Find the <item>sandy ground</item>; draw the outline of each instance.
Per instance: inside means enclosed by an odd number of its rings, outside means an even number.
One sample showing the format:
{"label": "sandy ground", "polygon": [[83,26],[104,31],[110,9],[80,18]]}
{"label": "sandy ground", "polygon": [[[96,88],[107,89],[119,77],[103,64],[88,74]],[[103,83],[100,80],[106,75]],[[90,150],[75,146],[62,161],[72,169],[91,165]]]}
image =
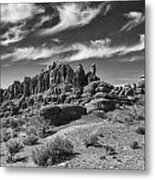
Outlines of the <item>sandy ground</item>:
{"label": "sandy ground", "polygon": [[[54,129],[58,132],[44,139],[39,139],[39,144],[32,146],[25,146],[23,150],[16,154],[16,163],[7,163],[7,153],[6,146],[4,142],[1,145],[1,166],[29,167],[38,167],[32,160],[31,153],[33,148],[40,145],[45,143],[59,136],[64,136],[72,141],[74,145],[75,156],[59,164],[51,166],[49,167],[58,168],[84,168],[107,169],[120,169],[141,170],[145,170],[145,135],[136,133],[136,129],[139,127],[145,127],[145,123],[144,119],[135,119],[131,122],[125,120],[130,117],[128,114],[130,112],[130,108],[126,110],[116,110],[112,112],[108,112],[107,116],[104,118],[97,117],[96,115],[92,114],[84,116],[80,119],[63,126],[57,127]],[[86,147],[85,141],[93,135],[97,136],[97,140],[96,144]],[[138,144],[138,148],[132,148],[132,144],[136,141]],[[105,147],[110,146],[115,151],[109,152]],[[109,121],[109,117],[112,117],[110,123]]]}

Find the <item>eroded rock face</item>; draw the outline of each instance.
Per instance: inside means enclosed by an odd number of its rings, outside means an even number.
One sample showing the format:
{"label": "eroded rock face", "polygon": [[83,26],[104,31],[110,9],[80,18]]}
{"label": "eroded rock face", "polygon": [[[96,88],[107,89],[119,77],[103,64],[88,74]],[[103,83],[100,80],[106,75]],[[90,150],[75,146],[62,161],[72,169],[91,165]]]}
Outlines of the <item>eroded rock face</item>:
{"label": "eroded rock face", "polygon": [[36,76],[32,78],[30,84],[30,93],[32,94],[36,94],[37,92],[37,85],[38,81],[37,80],[37,76]]}
{"label": "eroded rock face", "polygon": [[[90,103],[93,99],[101,100],[105,99],[107,95],[110,95],[104,103],[108,103],[115,99],[117,101],[124,103],[129,103],[127,97],[134,97],[138,94],[145,94],[145,77],[141,76],[139,81],[137,85],[132,86],[128,85],[126,87],[120,86],[121,87],[116,87],[99,79],[96,74],[96,66],[93,65],[91,71],[87,73],[84,70],[82,65],[78,63],[77,69],[73,70],[69,64],[65,63],[61,64],[52,62],[54,63],[46,69],[42,69],[42,71],[37,75],[31,78],[29,77],[25,77],[23,82],[16,81],[6,89],[0,89],[0,106],[7,101],[16,101],[20,100],[20,105],[18,106],[22,109],[26,109],[29,106],[27,102],[33,95],[37,96],[36,100],[36,104],[40,105],[67,103],[72,103],[83,106],[88,103],[91,108],[89,109],[94,109],[94,104]],[[102,109],[108,107],[108,105]]]}
{"label": "eroded rock face", "polygon": [[87,113],[90,113],[97,110],[101,110],[105,111],[105,112],[114,110],[115,108],[115,102],[112,100],[104,98],[99,98],[101,99],[95,99],[86,104],[85,103],[86,110],[87,108]]}
{"label": "eroded rock face", "polygon": [[89,94],[93,95],[100,92],[103,93],[109,93],[113,88],[113,86],[103,81],[101,81],[97,80],[99,81],[94,81],[90,83],[86,86],[85,85],[84,92],[87,93],[91,93]]}
{"label": "eroded rock face", "polygon": [[82,65],[80,64],[78,64],[78,67],[75,73],[74,79],[74,83],[73,81],[75,87],[79,88],[83,87],[88,84],[87,81],[87,77],[84,70]]}
{"label": "eroded rock face", "polygon": [[14,98],[17,98],[21,91],[20,87],[21,85],[20,86],[20,81],[14,81],[13,88],[13,94]]}
{"label": "eroded rock face", "polygon": [[23,96],[26,97],[30,95],[30,79],[31,81],[30,77],[26,77],[24,78],[23,87]]}
{"label": "eroded rock face", "polygon": [[145,76],[143,75],[141,75],[139,80],[138,83],[138,87],[141,88],[145,88]]}
{"label": "eroded rock face", "polygon": [[74,72],[72,68],[67,64],[57,64],[52,70],[51,68],[50,75],[50,87],[52,87],[58,84],[63,83],[65,82],[70,83],[72,84],[74,76]]}
{"label": "eroded rock face", "polygon": [[4,99],[3,95],[4,91],[3,89],[0,89],[0,105],[1,105]]}
{"label": "eroded rock face", "polygon": [[138,82],[138,86],[136,90],[136,93],[139,94],[145,94],[145,76],[143,75],[141,76],[140,77],[140,78]]}

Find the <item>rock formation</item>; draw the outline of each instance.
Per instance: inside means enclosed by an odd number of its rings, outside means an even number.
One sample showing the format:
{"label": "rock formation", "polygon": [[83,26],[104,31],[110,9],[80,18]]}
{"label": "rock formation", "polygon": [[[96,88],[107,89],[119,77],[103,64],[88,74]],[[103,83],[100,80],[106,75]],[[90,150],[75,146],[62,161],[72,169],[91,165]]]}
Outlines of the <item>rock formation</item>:
{"label": "rock formation", "polygon": [[[98,102],[104,106],[101,110],[107,111],[107,109],[113,109],[115,103],[125,103],[132,104],[131,98],[133,102],[135,96],[138,94],[145,94],[145,77],[141,76],[137,84],[121,86],[114,86],[101,80],[96,74],[96,68],[95,64],[92,65],[90,72],[86,73],[82,65],[78,63],[77,69],[74,71],[69,64],[65,63],[57,63],[53,62],[53,64],[44,69],[37,75],[31,78],[29,77],[25,77],[23,82],[18,81],[14,81],[7,89],[0,89],[0,103],[3,113],[9,114],[11,110],[13,115],[14,114],[18,113],[19,108],[24,109],[30,106],[29,103],[32,96],[34,100],[34,106],[39,107],[43,105],[54,104],[70,103],[84,106],[86,103],[88,108],[94,108]],[[12,110],[9,108],[12,107]],[[114,104],[113,99],[115,102]],[[11,105],[14,104],[14,106]]]}
{"label": "rock formation", "polygon": [[24,78],[23,87],[23,96],[26,97],[30,95],[30,81],[31,81],[30,77],[26,77]]}

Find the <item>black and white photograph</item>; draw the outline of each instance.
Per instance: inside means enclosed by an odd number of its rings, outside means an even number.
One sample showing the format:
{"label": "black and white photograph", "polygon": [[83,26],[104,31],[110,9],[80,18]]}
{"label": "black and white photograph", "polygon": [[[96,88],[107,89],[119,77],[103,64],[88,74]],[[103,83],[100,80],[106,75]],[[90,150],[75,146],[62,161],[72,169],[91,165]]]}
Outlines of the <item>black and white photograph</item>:
{"label": "black and white photograph", "polygon": [[128,1],[99,1],[63,2],[13,3],[0,3],[0,65],[0,122],[1,126],[0,143],[0,163],[2,167],[11,167],[71,169],[127,170],[133,170],[144,171],[146,163],[145,112],[145,67],[146,63],[145,54],[145,0],[132,0]]}

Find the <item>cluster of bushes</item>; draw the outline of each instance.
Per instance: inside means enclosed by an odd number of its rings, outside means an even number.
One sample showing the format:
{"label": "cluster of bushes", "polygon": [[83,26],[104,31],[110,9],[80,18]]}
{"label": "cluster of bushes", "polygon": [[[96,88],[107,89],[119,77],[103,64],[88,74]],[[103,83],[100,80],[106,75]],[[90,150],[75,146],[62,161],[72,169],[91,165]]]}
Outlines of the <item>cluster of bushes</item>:
{"label": "cluster of bushes", "polygon": [[57,164],[64,161],[68,158],[74,154],[74,147],[71,141],[67,139],[64,137],[57,136],[55,139],[47,142],[43,145],[37,147],[33,150],[32,151],[32,156],[34,163],[35,163],[39,166],[45,166]]}

